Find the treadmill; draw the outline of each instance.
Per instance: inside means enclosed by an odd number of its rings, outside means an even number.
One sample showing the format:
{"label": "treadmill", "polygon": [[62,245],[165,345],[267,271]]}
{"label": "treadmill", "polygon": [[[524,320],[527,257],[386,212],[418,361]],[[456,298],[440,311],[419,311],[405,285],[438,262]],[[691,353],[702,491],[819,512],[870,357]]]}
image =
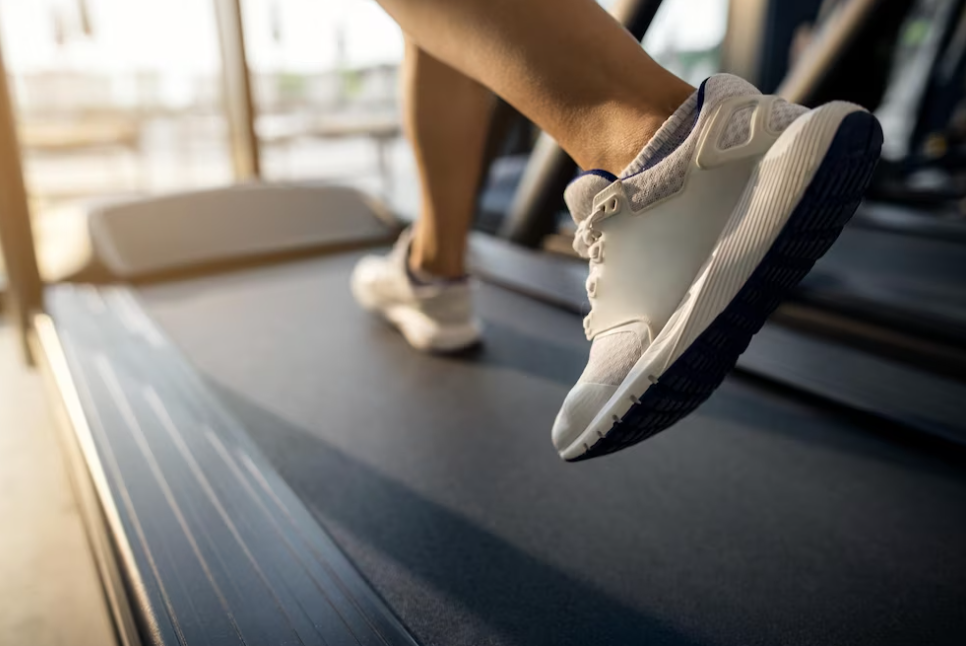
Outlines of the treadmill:
{"label": "treadmill", "polygon": [[[11,280],[12,316],[23,322],[30,355],[51,383],[70,469],[120,644],[878,644],[961,644],[966,627],[962,610],[966,569],[966,453],[954,443],[915,431],[909,419],[852,407],[743,371],[728,379],[704,406],[670,430],[629,451],[575,465],[561,462],[549,443],[549,427],[561,401],[584,367],[588,347],[573,303],[574,265],[490,236],[474,235],[471,250],[486,344],[456,357],[430,356],[414,352],[390,327],[355,307],[348,290],[348,273],[362,254],[382,250],[398,229],[362,195],[329,187],[253,185],[108,207],[91,217],[92,242],[99,269],[76,281],[40,287],[25,211],[0,210],[0,231]],[[765,330],[749,351],[780,365],[795,364],[784,342],[793,332]],[[9,101],[0,100],[0,154],[10,137]],[[310,245],[283,233],[323,221]],[[930,397],[929,374],[903,385],[916,396]],[[233,205],[231,244],[213,235]],[[258,228],[265,203],[280,206],[273,227]],[[965,402],[946,383],[941,407]],[[812,345],[805,358],[837,357]],[[176,237],[191,217],[192,237]],[[218,246],[205,261],[199,250]]]}
{"label": "treadmill", "polygon": [[[889,25],[881,27],[887,35],[894,32],[889,78],[876,89],[868,82],[864,93],[881,99],[864,104],[875,109],[890,141],[869,191],[869,197],[831,251],[800,286],[796,304],[832,311],[868,326],[900,333],[927,351],[896,353],[955,379],[966,380],[966,224],[959,204],[966,193],[960,186],[962,171],[956,169],[956,149],[948,134],[955,107],[963,99],[962,76],[966,38],[966,4],[961,0],[918,0],[913,3],[894,3],[901,11],[888,12]],[[862,48],[870,52],[888,50],[880,32]],[[920,188],[912,188],[908,176],[918,171]],[[924,174],[933,173],[930,187],[922,185]],[[847,72],[838,72],[843,84],[850,80]],[[853,336],[853,343],[868,343]],[[805,99],[813,103],[816,92]]]}

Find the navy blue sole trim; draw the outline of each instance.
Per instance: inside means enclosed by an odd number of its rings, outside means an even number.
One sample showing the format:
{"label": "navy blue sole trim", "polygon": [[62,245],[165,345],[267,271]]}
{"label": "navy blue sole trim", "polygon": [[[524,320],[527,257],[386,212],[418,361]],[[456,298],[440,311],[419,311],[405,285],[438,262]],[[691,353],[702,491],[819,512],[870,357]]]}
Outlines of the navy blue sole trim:
{"label": "navy blue sole trim", "polygon": [[607,433],[573,461],[581,461],[615,452],[647,439],[671,426],[693,411],[716,390],[770,315],[810,270],[815,262],[827,252],[857,208],[878,160],[882,143],[882,132],[877,120],[867,112],[855,112],[843,120],[815,176],[769,251],[737,295],[726,308],[643,396]]}

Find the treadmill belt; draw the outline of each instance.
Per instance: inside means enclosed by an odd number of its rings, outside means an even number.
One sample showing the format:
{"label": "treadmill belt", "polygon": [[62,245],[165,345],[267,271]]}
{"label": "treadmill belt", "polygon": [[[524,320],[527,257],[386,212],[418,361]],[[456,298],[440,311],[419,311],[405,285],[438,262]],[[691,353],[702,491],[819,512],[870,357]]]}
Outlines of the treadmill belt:
{"label": "treadmill belt", "polygon": [[933,239],[893,233],[852,226],[846,227],[836,243],[803,281],[796,297],[802,301],[843,313],[957,347],[966,347],[966,246],[954,240]]}
{"label": "treadmill belt", "polygon": [[140,292],[146,307],[197,366],[281,474],[408,627],[425,645],[646,644],[961,644],[966,627],[962,606],[966,574],[966,461],[960,452],[859,426],[878,422],[818,409],[745,380],[729,379],[703,407],[676,427],[626,452],[579,464],[562,463],[550,444],[549,429],[562,399],[583,368],[588,348],[577,317],[498,288],[481,284],[475,296],[486,327],[486,347],[460,357],[428,357],[411,350],[395,331],[355,307],[346,284],[356,253],[147,287]]}

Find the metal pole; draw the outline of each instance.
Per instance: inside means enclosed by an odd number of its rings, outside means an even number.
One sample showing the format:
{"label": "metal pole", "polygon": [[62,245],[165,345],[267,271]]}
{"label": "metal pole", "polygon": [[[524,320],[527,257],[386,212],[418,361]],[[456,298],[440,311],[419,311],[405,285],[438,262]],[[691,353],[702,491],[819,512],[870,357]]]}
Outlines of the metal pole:
{"label": "metal pole", "polygon": [[720,71],[737,75],[754,84],[758,83],[763,64],[762,60],[764,32],[769,10],[773,3],[781,0],[743,0],[739,2],[729,2],[727,24],[724,38],[721,47]]}
{"label": "metal pole", "polygon": [[229,123],[231,150],[235,177],[239,180],[257,179],[260,175],[260,162],[258,142],[254,127],[255,111],[251,90],[250,75],[246,54],[240,0],[214,0],[221,55],[224,101]]}
{"label": "metal pole", "polygon": [[37,261],[27,194],[24,182],[15,117],[2,50],[0,46],[0,245],[7,276],[7,311],[19,331],[26,361],[33,363],[27,339],[33,314],[42,310],[42,286]]}

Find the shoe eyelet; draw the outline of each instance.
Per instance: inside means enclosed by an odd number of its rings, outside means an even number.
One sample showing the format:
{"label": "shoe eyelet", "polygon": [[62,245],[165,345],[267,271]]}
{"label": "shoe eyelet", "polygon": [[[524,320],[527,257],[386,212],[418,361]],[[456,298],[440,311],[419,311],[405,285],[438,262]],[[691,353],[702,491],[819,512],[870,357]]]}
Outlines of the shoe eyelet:
{"label": "shoe eyelet", "polygon": [[616,213],[620,207],[620,201],[615,197],[611,199],[608,205],[611,212]]}
{"label": "shoe eyelet", "polygon": [[597,291],[597,282],[595,278],[589,278],[586,284],[586,288],[589,298],[595,298]]}

